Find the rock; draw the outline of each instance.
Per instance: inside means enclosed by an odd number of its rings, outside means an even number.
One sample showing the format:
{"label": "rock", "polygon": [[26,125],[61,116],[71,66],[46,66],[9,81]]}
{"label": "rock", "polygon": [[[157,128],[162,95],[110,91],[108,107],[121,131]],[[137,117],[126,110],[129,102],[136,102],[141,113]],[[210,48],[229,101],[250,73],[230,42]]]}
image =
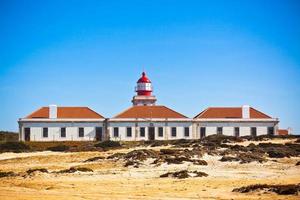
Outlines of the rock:
{"label": "rock", "polygon": [[300,165],[300,161],[299,161],[294,165],[299,166]]}

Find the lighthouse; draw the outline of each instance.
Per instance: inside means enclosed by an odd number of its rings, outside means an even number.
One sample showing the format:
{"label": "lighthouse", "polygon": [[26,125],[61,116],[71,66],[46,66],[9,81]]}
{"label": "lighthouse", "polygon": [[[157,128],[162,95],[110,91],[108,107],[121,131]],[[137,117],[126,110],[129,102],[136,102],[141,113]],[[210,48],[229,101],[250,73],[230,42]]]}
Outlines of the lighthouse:
{"label": "lighthouse", "polygon": [[135,92],[138,93],[133,97],[132,102],[134,106],[144,105],[148,106],[155,105],[156,99],[156,97],[152,95],[152,90],[153,92],[152,85],[152,84],[149,78],[147,77],[145,71],[144,73],[143,71],[142,76],[137,82],[137,84],[135,88]]}

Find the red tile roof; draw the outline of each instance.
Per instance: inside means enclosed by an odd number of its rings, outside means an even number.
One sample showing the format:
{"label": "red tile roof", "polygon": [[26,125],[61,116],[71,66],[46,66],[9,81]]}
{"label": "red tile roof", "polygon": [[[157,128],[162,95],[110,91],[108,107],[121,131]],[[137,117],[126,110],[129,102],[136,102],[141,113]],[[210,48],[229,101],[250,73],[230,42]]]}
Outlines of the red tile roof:
{"label": "red tile roof", "polygon": [[165,106],[134,106],[115,116],[114,118],[187,118],[187,117]]}
{"label": "red tile roof", "polygon": [[[77,119],[84,118],[90,118],[88,119],[97,118],[104,118],[104,117],[87,107],[57,107],[57,118],[79,118]],[[49,107],[43,107],[39,109],[26,117],[24,117],[28,119],[39,118],[49,118]]]}
{"label": "red tile roof", "polygon": [[[210,107],[208,108],[197,115],[193,118],[242,118],[242,107]],[[251,107],[250,108],[250,118],[256,119],[259,118],[271,118],[271,117]]]}
{"label": "red tile roof", "polygon": [[277,135],[288,135],[288,130],[286,129],[278,129],[277,133],[279,134]]}

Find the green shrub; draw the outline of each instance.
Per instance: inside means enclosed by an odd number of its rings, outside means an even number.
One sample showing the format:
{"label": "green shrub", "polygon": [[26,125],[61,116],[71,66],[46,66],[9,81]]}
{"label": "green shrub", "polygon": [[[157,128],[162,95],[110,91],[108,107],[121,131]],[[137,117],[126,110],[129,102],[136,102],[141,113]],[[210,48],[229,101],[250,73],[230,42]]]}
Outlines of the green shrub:
{"label": "green shrub", "polygon": [[14,153],[24,152],[30,150],[30,147],[26,144],[22,142],[8,142],[0,144],[0,152],[16,152]]}
{"label": "green shrub", "polygon": [[121,147],[121,145],[118,141],[114,141],[109,140],[105,141],[95,144],[95,147],[108,148],[112,148]]}
{"label": "green shrub", "polygon": [[55,146],[47,148],[47,150],[61,152],[68,151],[69,150],[69,146],[63,145],[58,145],[56,146]]}

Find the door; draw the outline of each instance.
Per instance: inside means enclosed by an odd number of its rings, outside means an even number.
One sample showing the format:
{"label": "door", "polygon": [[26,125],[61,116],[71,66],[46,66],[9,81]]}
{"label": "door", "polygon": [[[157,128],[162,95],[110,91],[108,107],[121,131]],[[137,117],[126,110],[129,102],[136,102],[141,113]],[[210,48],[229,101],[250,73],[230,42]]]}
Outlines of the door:
{"label": "door", "polygon": [[30,128],[26,128],[24,129],[25,137],[25,141],[30,141]]}
{"label": "door", "polygon": [[206,135],[206,128],[205,127],[201,127],[200,130],[200,138],[204,138]]}
{"label": "door", "polygon": [[148,139],[151,140],[155,140],[155,128],[153,127],[149,127],[148,130]]}
{"label": "door", "polygon": [[96,127],[96,139],[97,141],[101,141],[102,139],[102,127]]}

